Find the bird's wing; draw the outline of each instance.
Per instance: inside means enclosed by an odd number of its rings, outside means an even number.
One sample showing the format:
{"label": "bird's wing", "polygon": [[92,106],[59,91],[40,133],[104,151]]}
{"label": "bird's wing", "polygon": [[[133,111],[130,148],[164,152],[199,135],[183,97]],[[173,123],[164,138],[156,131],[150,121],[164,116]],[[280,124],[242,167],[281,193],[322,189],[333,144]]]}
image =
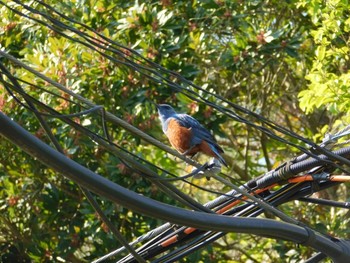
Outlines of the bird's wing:
{"label": "bird's wing", "polygon": [[179,121],[180,125],[181,125],[187,128],[191,128],[194,135],[192,139],[193,139],[192,144],[195,145],[201,143],[202,139],[212,144],[217,145],[217,144],[214,138],[209,131],[200,124],[197,120],[190,116],[186,114],[178,114],[174,117]]}

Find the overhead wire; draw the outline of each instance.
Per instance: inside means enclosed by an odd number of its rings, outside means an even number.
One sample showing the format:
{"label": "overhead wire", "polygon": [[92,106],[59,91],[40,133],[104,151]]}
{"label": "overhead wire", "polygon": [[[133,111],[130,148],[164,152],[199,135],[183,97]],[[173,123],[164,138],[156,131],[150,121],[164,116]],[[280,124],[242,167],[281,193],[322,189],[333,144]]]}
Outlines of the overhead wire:
{"label": "overhead wire", "polygon": [[[79,35],[82,34],[81,32],[65,25],[51,17],[49,17],[41,12],[34,10],[28,6],[23,4],[22,3],[23,7],[24,7],[31,11],[35,12],[47,18],[51,21],[53,21],[57,23],[65,28],[68,28]],[[306,152],[311,156],[312,156],[317,159],[317,155],[316,155],[309,151],[304,149],[303,147],[301,148],[300,149],[298,145],[293,145],[295,146],[304,152]],[[339,159],[343,162],[350,162],[345,159],[345,158],[341,159],[343,157],[335,156],[337,155],[332,155],[333,158]],[[269,133],[272,137],[276,139],[281,140],[280,136],[276,136],[269,131],[265,131],[265,133]],[[170,86],[174,86],[174,84],[178,90],[179,88],[182,93],[184,89],[180,87],[173,83],[166,83]],[[325,160],[325,162],[327,162],[335,166],[340,169],[344,169],[338,165],[334,162]],[[258,126],[248,121],[245,122],[244,119],[240,121],[242,122],[242,121],[247,124],[252,125],[259,129],[259,124]],[[99,43],[102,41],[94,39],[98,42],[93,42],[101,48],[104,48]],[[98,51],[101,55],[105,55],[106,56],[113,61],[114,58],[107,55]],[[90,36],[86,34],[85,33],[84,37],[93,39],[94,38]],[[248,112],[252,115],[261,116],[252,112]],[[51,26],[46,24],[49,27],[54,30],[56,29]],[[284,140],[282,141],[288,144],[291,143],[285,140]],[[217,108],[217,106],[212,104],[211,105],[212,107]],[[64,34],[60,31],[57,32],[66,36],[66,34]],[[97,50],[89,45],[88,46],[94,50]],[[69,36],[68,37],[69,39],[73,39],[74,40],[75,39]],[[193,97],[191,97],[192,99],[197,100],[197,98]],[[205,102],[209,104],[210,103],[207,99]],[[243,108],[244,112],[248,111],[247,110]],[[77,42],[84,44],[83,42],[79,41]],[[193,93],[199,96],[200,97],[198,93]],[[326,153],[326,155],[329,154],[333,154],[331,153]],[[43,22],[39,21],[41,23],[45,25]],[[33,19],[38,22],[37,19]],[[229,102],[230,106],[232,103]],[[154,69],[153,71],[151,70],[154,74]],[[171,72],[173,74],[177,74],[172,72]],[[136,65],[137,67],[137,64],[133,65],[135,66]],[[170,149],[167,149],[168,153],[169,152],[168,150]],[[238,108],[242,108],[240,107],[238,106]],[[187,91],[189,91],[190,90],[185,90]],[[143,136],[144,135],[140,136],[143,137]],[[312,145],[314,145],[313,142]],[[174,152],[171,153],[174,154]],[[154,145],[154,140],[153,143]],[[225,180],[220,180],[223,181]]]}
{"label": "overhead wire", "polygon": [[[304,177],[300,177],[298,181],[299,182],[303,182],[307,180],[305,178],[307,177],[302,176]],[[292,181],[292,180],[290,181],[294,184],[298,182],[295,181]],[[294,193],[289,191],[288,194],[289,195],[293,194]],[[288,196],[284,195],[283,198],[288,198]],[[315,177],[311,177],[314,179],[315,179]],[[123,262],[125,261],[120,261]],[[347,177],[346,179],[348,179]]]}
{"label": "overhead wire", "polygon": [[[67,25],[52,17],[42,12],[22,3],[16,0],[14,1],[30,11],[44,17],[53,23],[55,27],[39,20],[22,14],[24,16],[46,26],[55,31],[59,34],[67,38],[82,44],[97,52],[116,63],[126,64],[129,67],[139,72],[157,83],[162,83],[179,91],[194,100],[198,101],[199,99],[214,108],[236,120],[244,123],[262,131],[272,138],[283,142],[297,148],[303,152],[308,154],[313,157],[318,157],[313,152],[299,145],[295,144],[290,141],[281,138],[265,128],[264,126],[258,125],[238,115],[231,110],[212,103],[196,92],[185,88],[158,73],[159,71],[176,77],[182,81],[181,83],[185,83],[190,86],[208,94],[221,101],[226,103],[235,109],[243,113],[253,116],[270,127],[282,133],[297,139],[309,145],[315,150],[319,151],[327,156],[331,157],[336,160],[341,161],[349,166],[350,166],[350,162],[345,158],[340,157],[328,152],[327,150],[281,126],[274,123],[260,115],[233,103],[218,95],[202,88],[187,80],[177,73],[166,69],[157,64],[146,59],[136,52],[131,52],[138,60],[142,59],[153,66],[157,70],[143,66],[138,63],[132,62],[124,53],[114,49],[112,51],[108,45],[108,43],[113,44],[126,50],[130,51],[130,49],[116,43],[116,42],[108,39],[91,28],[85,25],[84,27],[90,31],[98,34],[101,39],[96,38]],[[69,30],[82,37],[90,43],[85,43],[78,39],[69,36],[56,28],[60,26],[65,29]],[[101,48],[112,52],[122,57],[127,63],[116,59],[96,49],[90,44],[93,44]],[[73,23],[82,25],[71,18],[69,19],[64,15],[41,1],[36,1],[57,14],[61,17]],[[139,69],[145,70],[158,77],[161,79],[157,79]],[[344,169],[333,162],[329,162],[329,164],[337,166],[338,169]],[[21,13],[18,10],[8,7],[16,13]],[[100,44],[103,43],[102,39],[106,41],[104,46]],[[196,96],[191,96],[188,92]]]}
{"label": "overhead wire", "polygon": [[[161,76],[158,71],[166,73],[179,79],[181,83],[185,83],[192,87],[210,95],[224,102],[243,113],[253,116],[275,130],[295,138],[309,145],[316,150],[326,155],[330,154],[323,148],[301,136],[271,121],[259,114],[257,114],[226,99],[219,95],[204,89],[183,77],[183,76],[175,72],[169,70],[161,66],[142,56],[138,53],[131,49],[123,46],[112,40],[104,36],[95,30],[88,26],[64,15],[52,7],[42,1],[38,0],[36,1],[66,20],[83,27],[97,35],[108,43],[124,49],[133,54],[138,62],[145,61],[153,67],[153,68],[143,68],[140,64],[136,64],[126,57],[124,53],[117,50],[118,55],[120,55],[132,65],[137,67],[139,66],[148,71],[158,76],[165,81],[167,85],[176,89],[179,89],[180,92],[186,91],[192,93],[202,99],[206,104],[210,105],[223,113],[230,110],[211,103],[196,92],[190,90],[178,85],[170,80]],[[314,157],[308,150],[287,140],[285,140],[284,143],[291,145],[308,154]],[[231,111],[236,120],[243,122],[244,119]],[[344,158],[339,160],[350,166],[350,161]],[[271,134],[265,132],[265,133],[275,139],[280,140],[279,136],[275,137]],[[263,126],[256,125],[255,128],[261,129],[263,131]],[[245,123],[251,126],[253,123],[249,121]],[[94,39],[92,36],[85,34],[85,36]],[[337,156],[331,155],[330,157],[337,159]],[[196,97],[189,97],[193,100],[197,100]],[[50,19],[54,22],[59,20]],[[38,14],[43,15],[39,11]],[[71,30],[71,27],[66,27]],[[79,30],[77,34],[81,33]],[[189,96],[188,94],[184,93],[185,95]],[[154,68],[157,69],[155,72]]]}

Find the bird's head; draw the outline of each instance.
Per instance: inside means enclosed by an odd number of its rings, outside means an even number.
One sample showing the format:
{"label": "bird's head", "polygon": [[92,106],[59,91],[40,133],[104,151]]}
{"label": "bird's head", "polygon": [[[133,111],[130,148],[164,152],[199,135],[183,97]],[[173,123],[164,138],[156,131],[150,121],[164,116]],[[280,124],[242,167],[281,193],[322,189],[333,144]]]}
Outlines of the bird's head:
{"label": "bird's head", "polygon": [[170,105],[164,104],[159,104],[155,106],[157,107],[159,116],[162,122],[164,122],[169,118],[175,115],[176,113],[176,112]]}

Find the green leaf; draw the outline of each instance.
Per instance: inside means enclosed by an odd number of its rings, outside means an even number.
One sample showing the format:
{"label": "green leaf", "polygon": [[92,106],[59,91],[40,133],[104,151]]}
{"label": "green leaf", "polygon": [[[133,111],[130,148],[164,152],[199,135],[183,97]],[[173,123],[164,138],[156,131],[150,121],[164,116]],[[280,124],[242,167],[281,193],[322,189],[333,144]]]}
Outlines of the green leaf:
{"label": "green leaf", "polygon": [[316,51],[316,56],[318,60],[322,61],[324,59],[326,50],[325,46],[321,45],[320,47],[319,45]]}

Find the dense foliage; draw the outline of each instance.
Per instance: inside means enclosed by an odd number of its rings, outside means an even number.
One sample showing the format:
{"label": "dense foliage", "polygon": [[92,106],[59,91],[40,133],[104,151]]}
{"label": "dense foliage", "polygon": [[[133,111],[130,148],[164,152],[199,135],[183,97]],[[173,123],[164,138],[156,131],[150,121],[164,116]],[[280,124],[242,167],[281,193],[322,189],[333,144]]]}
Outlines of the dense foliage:
{"label": "dense foliage", "polygon": [[[350,23],[348,1],[343,0],[239,1],[208,0],[198,1],[173,1],[75,0],[50,3],[51,7],[81,24],[63,21],[85,33],[84,24],[123,46],[133,49],[151,61],[178,73],[202,88],[253,111],[307,138],[319,142],[325,133],[340,126],[348,120],[350,75],[349,40]],[[99,48],[92,49],[75,40],[80,38],[67,31],[65,36],[46,26],[47,20],[23,7],[20,2],[62,20],[58,14],[35,1],[6,1],[0,1],[0,48],[45,75],[97,104],[157,139],[167,143],[162,133],[152,101],[169,103],[180,111],[189,113],[213,131],[226,153],[230,168],[224,171],[240,182],[245,182],[295,155],[297,149],[270,138],[249,126],[226,117],[205,104],[194,101],[166,85],[159,85],[124,63],[110,60],[101,54]],[[2,138],[0,142],[0,252],[3,262],[43,262],[47,261],[88,262],[120,246],[89,204],[77,185],[39,163]],[[68,156],[79,163],[123,186],[166,203],[175,204],[150,182],[131,170],[107,151],[59,120],[47,118],[53,133]],[[190,256],[185,262],[199,261],[206,262],[240,262],[248,260],[255,262],[299,261],[313,252],[305,248],[298,248],[293,244],[248,235],[229,234],[209,248]],[[341,209],[319,208],[292,203],[281,208],[288,214],[305,222],[324,232],[330,232],[337,236],[348,237],[348,220]],[[149,161],[177,174],[184,174],[185,164],[117,126],[109,125],[110,135],[117,144]],[[145,233],[161,223],[98,197],[99,203],[107,215],[128,240]],[[0,84],[0,110],[45,142],[49,141],[34,114],[15,101]],[[24,84],[25,91],[59,112],[68,113],[80,111],[79,105],[65,101],[51,94]],[[5,59],[0,58],[16,77],[70,99],[47,82]],[[93,115],[74,119],[102,135],[100,118]],[[202,203],[214,198],[211,194],[177,184]],[[332,199],[348,200],[348,194],[343,186],[323,194]],[[216,182],[207,183],[205,178],[193,182],[215,190],[224,191],[229,189]],[[284,136],[288,141],[303,145],[294,138]],[[209,101],[216,102],[212,96],[202,93]],[[245,116],[255,123],[260,122],[249,116]]]}

